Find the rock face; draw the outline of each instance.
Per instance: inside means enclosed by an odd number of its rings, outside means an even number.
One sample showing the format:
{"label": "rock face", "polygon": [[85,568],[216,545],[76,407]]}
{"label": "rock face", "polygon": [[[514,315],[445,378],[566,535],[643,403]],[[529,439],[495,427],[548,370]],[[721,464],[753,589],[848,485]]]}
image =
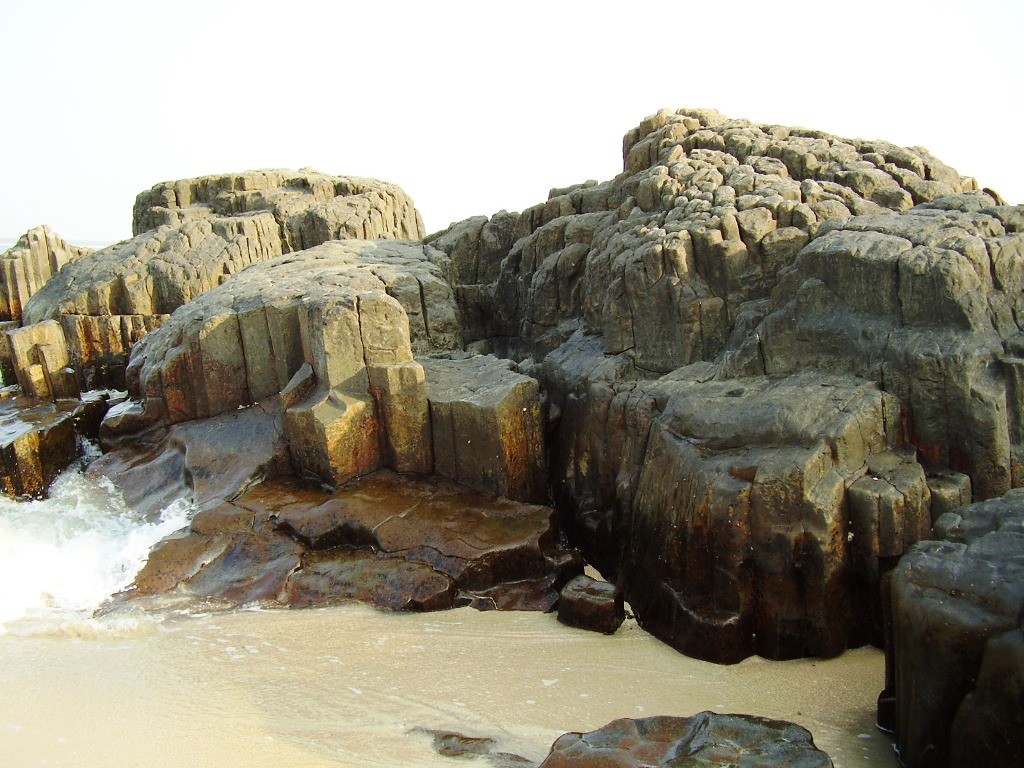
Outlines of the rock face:
{"label": "rock face", "polygon": [[348,238],[422,238],[422,222],[411,200],[395,185],[369,179],[330,176],[313,171],[264,170],[160,183],[137,197],[133,221],[133,239],[103,249],[59,272],[25,305],[24,322],[30,324],[49,319],[62,321],[84,384],[107,386],[123,385],[123,368],[135,342],[176,309],[250,265],[333,240]]}
{"label": "rock face", "polygon": [[450,264],[444,253],[411,241],[335,241],[257,265],[177,310],[161,327],[141,340],[128,366],[127,384],[132,401],[111,413],[104,426],[104,439],[111,443],[144,429],[227,413],[281,393],[284,432],[295,468],[337,485],[385,466],[401,471],[442,474],[477,489],[523,501],[543,501],[547,495],[538,383],[495,358],[460,354],[441,359],[413,355],[449,353],[462,347],[458,308],[449,286]]}
{"label": "rock face", "polygon": [[978,503],[942,515],[935,524],[935,540],[917,543],[892,572],[886,594],[891,626],[886,646],[887,686],[880,700],[880,723],[895,730],[901,762],[909,768],[943,768],[947,766],[1018,766],[1024,756],[1024,708],[1021,701],[1024,677],[1024,489],[1014,489],[1001,498]]}
{"label": "rock face", "polygon": [[52,276],[66,264],[91,253],[93,249],[70,245],[45,226],[38,226],[23,234],[14,246],[0,256],[0,319],[20,322],[24,305]]}
{"label": "rock face", "polygon": [[483,496],[445,480],[397,476],[384,470],[331,493],[318,485],[289,479],[268,481],[231,499],[209,504],[195,515],[190,528],[160,544],[138,576],[130,597],[174,591],[237,605],[256,602],[302,607],[357,600],[390,609],[435,610],[469,604],[479,608],[551,610],[562,584],[583,569],[579,557],[558,548],[554,509]]}
{"label": "rock face", "polygon": [[652,115],[624,138],[624,172],[612,181],[552,190],[548,201],[521,213],[472,218],[426,239],[453,259],[466,343],[512,358],[539,380],[547,395],[553,492],[566,524],[590,560],[620,583],[641,624],[688,654],[733,662],[752,653],[777,657],[839,653],[846,645],[882,640],[878,583],[953,499],[994,496],[1023,481],[1017,468],[1022,404],[1016,369],[1024,216],[925,152],[877,141],[847,140],[804,129],[757,125],[704,109]]}
{"label": "rock face", "polygon": [[712,767],[721,765],[769,767],[831,768],[832,762],[826,754],[815,747],[810,733],[802,727],[786,722],[751,716],[703,712],[688,718],[664,716],[615,720],[602,728],[588,733],[568,733],[558,739],[540,768],[611,766],[622,768],[658,768],[662,766]]}

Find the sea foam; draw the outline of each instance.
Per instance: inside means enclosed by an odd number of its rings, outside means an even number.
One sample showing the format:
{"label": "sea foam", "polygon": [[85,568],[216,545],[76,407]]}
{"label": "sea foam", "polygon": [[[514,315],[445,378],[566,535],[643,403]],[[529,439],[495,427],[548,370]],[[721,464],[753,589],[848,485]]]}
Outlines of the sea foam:
{"label": "sea foam", "polygon": [[128,508],[110,480],[86,477],[77,466],[64,472],[53,484],[47,499],[20,501],[0,496],[0,634],[89,634],[108,630],[116,632],[131,631],[126,618],[95,620],[91,616],[108,597],[130,585],[154,544],[164,537],[188,524],[192,509],[182,500],[168,506],[153,523]]}

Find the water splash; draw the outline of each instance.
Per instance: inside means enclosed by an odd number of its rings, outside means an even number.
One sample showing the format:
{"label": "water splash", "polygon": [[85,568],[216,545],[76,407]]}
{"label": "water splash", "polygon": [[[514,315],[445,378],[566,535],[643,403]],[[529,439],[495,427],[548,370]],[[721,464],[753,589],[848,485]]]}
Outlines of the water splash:
{"label": "water splash", "polygon": [[111,595],[127,587],[146,560],[153,545],[162,538],[188,524],[193,509],[183,500],[166,507],[155,522],[148,522],[126,506],[117,489],[105,478],[89,478],[77,467],[66,471],[52,484],[49,499],[20,501],[0,496],[0,634],[87,634],[101,630],[101,624],[116,632],[132,630],[132,620],[124,617],[93,621],[92,614]]}

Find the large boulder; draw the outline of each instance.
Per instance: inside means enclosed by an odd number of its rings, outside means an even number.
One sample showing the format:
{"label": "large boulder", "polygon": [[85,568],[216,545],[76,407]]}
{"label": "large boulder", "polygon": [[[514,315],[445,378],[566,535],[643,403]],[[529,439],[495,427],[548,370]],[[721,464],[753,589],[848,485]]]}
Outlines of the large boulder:
{"label": "large boulder", "polygon": [[898,401],[863,379],[810,371],[794,376],[701,381],[677,376],[654,381],[597,383],[567,403],[552,480],[555,497],[566,512],[566,525],[591,562],[616,576],[641,625],[689,655],[730,664],[755,653],[774,658],[837,654],[850,645],[881,639],[877,591],[879,579],[901,553],[929,531],[931,520],[926,476],[902,442]]}
{"label": "large boulder", "polygon": [[1024,489],[1014,489],[1002,497],[974,504],[943,515],[935,522],[935,539],[917,543],[892,572],[886,593],[891,626],[886,648],[887,688],[880,698],[880,723],[896,731],[897,748],[902,763],[910,768],[1018,766],[1024,758],[1024,623]]}
{"label": "large boulder", "polygon": [[461,344],[458,306],[451,291],[449,260],[442,252],[412,241],[335,241],[254,266],[177,310],[160,328],[147,335],[134,350],[126,379],[132,400],[112,412],[104,424],[104,439],[109,446],[141,430],[227,413],[280,393],[284,435],[295,467],[337,486],[386,466],[402,472],[438,473],[485,492],[531,502],[544,501],[547,492],[539,390],[536,380],[511,370],[510,364],[491,357],[457,354]]}

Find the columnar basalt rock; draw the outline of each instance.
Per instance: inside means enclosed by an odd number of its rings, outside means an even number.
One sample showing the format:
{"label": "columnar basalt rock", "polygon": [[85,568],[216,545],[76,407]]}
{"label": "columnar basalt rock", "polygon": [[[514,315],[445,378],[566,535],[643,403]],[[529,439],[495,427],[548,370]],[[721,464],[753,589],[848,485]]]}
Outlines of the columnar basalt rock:
{"label": "columnar basalt rock", "polygon": [[45,496],[53,480],[79,457],[79,442],[83,439],[95,440],[100,422],[108,407],[107,397],[93,392],[82,400],[73,399],[42,403],[18,393],[15,387],[0,388],[0,492],[13,497],[40,497]]}
{"label": "columnar basalt rock", "polygon": [[92,253],[92,249],[69,244],[44,225],[32,229],[20,237],[14,246],[0,256],[0,319],[20,322],[24,304],[65,264]]}
{"label": "columnar basalt rock", "polygon": [[898,211],[978,186],[923,150],[900,148],[886,142],[838,138],[816,131],[732,120],[712,110],[659,111],[624,137],[624,172],[613,180],[552,190],[548,200],[521,213],[466,220],[427,238],[452,256],[460,277],[457,292],[467,318],[491,318],[484,335],[513,356],[540,358],[582,325],[587,333],[602,336],[607,353],[629,351],[643,371],[666,373],[686,363],[716,358],[747,301],[769,297],[780,272],[828,219]]}
{"label": "columnar basalt rock", "polygon": [[918,447],[922,462],[931,469],[951,468],[970,476],[974,493],[982,499],[1000,495],[1022,481],[1019,456],[1024,440],[1024,392],[1017,382],[1024,337],[1018,323],[1024,303],[1024,218],[1019,207],[1001,206],[984,193],[945,197],[903,212],[826,222],[778,284],[763,321],[730,352],[723,367],[723,375],[788,373],[810,367],[845,371],[873,379],[905,403],[910,441]]}
{"label": "columnar basalt rock", "polygon": [[68,314],[111,315],[165,315],[250,265],[335,239],[421,238],[423,227],[412,203],[397,186],[374,180],[329,176],[312,171],[282,171],[272,170],[190,179],[160,184],[137,196],[132,239],[98,251],[88,259],[61,273],[26,307],[26,323]]}
{"label": "columnar basalt rock", "polygon": [[70,367],[71,359],[60,323],[47,321],[28,326],[9,330],[6,334],[13,366],[18,382],[24,394],[37,400],[54,400],[64,398],[77,398],[79,394],[78,380],[75,371]]}
{"label": "columnar basalt rock", "polygon": [[492,358],[460,354],[432,360],[428,353],[455,353],[461,346],[458,306],[450,289],[450,262],[443,253],[418,242],[353,240],[332,242],[258,265],[177,310],[163,326],[146,336],[134,351],[127,376],[132,401],[114,410],[105,422],[104,439],[109,445],[147,428],[216,416],[281,393],[284,432],[295,467],[337,485],[385,466],[405,472],[438,473],[477,489],[517,500],[539,502],[546,498],[544,447],[537,381],[510,370],[510,364]]}
{"label": "columnar basalt rock", "polygon": [[917,543],[892,572],[886,593],[891,625],[886,645],[887,685],[880,699],[880,723],[895,730],[900,761],[909,768],[930,768],[1019,765],[1024,751],[1024,709],[1020,704],[1024,687],[1024,489],[1015,489],[1000,498],[974,504],[944,514],[935,522],[935,540]]}
{"label": "columnar basalt rock", "polygon": [[[513,358],[546,389],[554,496],[587,556],[620,581],[642,624],[688,653],[729,661],[754,652],[775,656],[838,653],[846,644],[881,639],[877,584],[899,556],[928,530],[932,515],[955,501],[998,494],[1024,480],[1016,466],[1021,405],[1016,367],[1020,286],[1015,282],[1022,214],[922,150],[728,118],[711,110],[683,110],[652,115],[623,139],[624,171],[613,180],[552,190],[548,200],[521,213],[470,219],[427,239],[450,254],[457,273],[455,291],[477,346]],[[693,400],[709,411],[709,421],[679,420],[677,406]],[[812,368],[836,374],[824,397]],[[851,453],[835,448],[858,433],[865,448]],[[875,402],[851,422],[848,403]],[[822,417],[798,428],[800,413],[819,409]],[[719,450],[722,423],[734,442]],[[732,406],[707,404],[732,392]]]}
{"label": "columnar basalt rock", "polygon": [[78,321],[64,326],[68,332],[81,334],[68,343],[79,351],[93,348],[94,333],[117,336],[129,342],[121,355],[110,345],[87,370],[106,378],[117,378],[139,333],[158,325],[162,318],[250,265],[337,239],[420,238],[423,234],[422,222],[411,200],[395,185],[369,179],[330,176],[314,171],[265,170],[181,180],[159,184],[136,198],[132,239],[99,250],[56,274],[24,307],[26,324],[68,315],[79,317],[111,317],[110,321]]}

